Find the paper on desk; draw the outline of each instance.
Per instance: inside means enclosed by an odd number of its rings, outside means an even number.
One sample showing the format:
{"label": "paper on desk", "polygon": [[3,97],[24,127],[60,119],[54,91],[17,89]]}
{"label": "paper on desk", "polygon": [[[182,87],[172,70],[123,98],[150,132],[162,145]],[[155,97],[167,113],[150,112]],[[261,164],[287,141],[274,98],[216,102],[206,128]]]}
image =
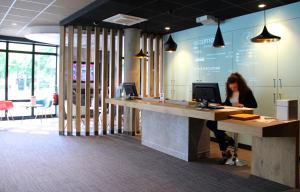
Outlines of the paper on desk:
{"label": "paper on desk", "polygon": [[256,119],[253,121],[264,123],[270,123],[275,121],[277,119],[269,117],[262,116],[258,119]]}

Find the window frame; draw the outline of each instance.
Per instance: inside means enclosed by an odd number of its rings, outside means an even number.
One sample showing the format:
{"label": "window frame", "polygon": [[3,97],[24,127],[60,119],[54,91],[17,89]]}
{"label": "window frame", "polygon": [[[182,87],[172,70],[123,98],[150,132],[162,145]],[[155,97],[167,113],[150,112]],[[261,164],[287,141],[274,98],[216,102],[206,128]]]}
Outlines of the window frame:
{"label": "window frame", "polygon": [[[0,39],[0,42],[2,42],[6,43],[6,49],[0,49],[0,52],[5,52],[6,56],[5,69],[5,100],[8,100],[8,91],[9,91],[8,87],[9,63],[9,53],[18,53],[31,54],[32,56],[32,61],[31,66],[32,70],[31,73],[32,77],[31,82],[31,95],[35,95],[34,91],[35,83],[34,81],[35,77],[35,56],[38,55],[48,55],[55,56],[56,58],[56,63],[55,86],[55,90],[53,91],[57,92],[58,78],[58,49],[59,47],[55,45],[51,45],[33,42],[22,42],[16,41],[4,40]],[[32,51],[31,51],[9,50],[9,43],[28,44],[33,46]],[[56,52],[54,53],[40,52],[36,52],[35,49],[36,46],[45,46],[52,47],[56,49]],[[31,110],[31,114],[32,115],[23,117],[21,116],[14,116],[14,119],[23,119],[35,118],[34,111],[33,107]],[[20,100],[12,100],[10,101],[17,102],[30,102],[30,100],[28,99],[22,99]],[[57,116],[57,110],[55,110],[55,114],[48,114],[51,116]],[[3,119],[6,119],[6,115],[5,118]]]}

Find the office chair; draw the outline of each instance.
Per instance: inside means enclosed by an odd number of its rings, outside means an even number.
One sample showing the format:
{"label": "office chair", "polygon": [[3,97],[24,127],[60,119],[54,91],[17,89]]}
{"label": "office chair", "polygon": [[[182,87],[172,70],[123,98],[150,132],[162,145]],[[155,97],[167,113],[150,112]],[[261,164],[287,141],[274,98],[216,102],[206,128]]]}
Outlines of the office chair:
{"label": "office chair", "polygon": [[[12,110],[14,108],[13,103],[12,101],[0,101],[0,111],[4,111],[4,116],[8,117],[7,118],[8,121],[9,119],[9,115],[13,121],[14,119],[11,113],[10,114],[10,110]],[[2,121],[2,115],[0,118]]]}
{"label": "office chair", "polygon": [[235,142],[234,146],[233,147],[233,156],[227,160],[225,164],[228,165],[242,167],[240,166],[245,166],[247,165],[247,161],[243,160],[240,160],[238,157],[238,153],[237,155],[238,149],[238,133],[234,133],[233,137]]}

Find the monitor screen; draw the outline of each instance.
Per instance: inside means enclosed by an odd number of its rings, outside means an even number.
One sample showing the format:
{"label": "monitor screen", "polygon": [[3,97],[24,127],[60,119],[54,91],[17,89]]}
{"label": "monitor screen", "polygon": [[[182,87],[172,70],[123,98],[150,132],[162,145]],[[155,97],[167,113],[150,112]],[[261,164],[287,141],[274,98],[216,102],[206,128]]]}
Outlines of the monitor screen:
{"label": "monitor screen", "polygon": [[[86,81],[86,63],[82,62],[81,67],[81,81],[84,82]],[[77,81],[77,64],[75,61],[73,64],[73,81]],[[90,66],[90,81],[93,82],[94,78],[94,63],[91,63]]]}
{"label": "monitor screen", "polygon": [[134,96],[138,96],[138,94],[136,88],[135,83],[127,82],[129,83],[123,83],[123,87],[125,91],[126,95]]}
{"label": "monitor screen", "polygon": [[206,100],[209,102],[214,103],[221,103],[221,99],[220,94],[219,87],[217,83],[193,83],[193,99],[197,101]]}

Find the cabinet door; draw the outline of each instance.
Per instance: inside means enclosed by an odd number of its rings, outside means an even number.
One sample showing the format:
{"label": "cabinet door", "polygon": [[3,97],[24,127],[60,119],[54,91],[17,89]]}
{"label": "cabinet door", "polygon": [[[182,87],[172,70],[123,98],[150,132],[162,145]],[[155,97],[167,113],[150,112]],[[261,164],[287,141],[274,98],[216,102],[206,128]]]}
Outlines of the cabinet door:
{"label": "cabinet door", "polygon": [[[299,73],[300,63],[300,55],[299,48],[300,36],[299,38],[300,30],[300,19],[292,19],[294,20],[289,20],[280,24],[279,34],[282,38],[278,43],[278,71],[279,85],[286,86],[300,86],[300,77]],[[269,27],[276,27],[276,25],[274,24]]]}
{"label": "cabinet door", "polygon": [[238,30],[233,32],[233,59],[232,57],[233,65],[233,72],[238,72],[246,79],[247,83],[251,86],[253,85],[254,75],[254,67],[253,48],[251,42],[250,44],[250,39],[254,31],[242,29],[244,30]]}
{"label": "cabinet door", "polygon": [[183,86],[179,85],[176,85],[175,88],[174,94],[175,93],[174,99],[179,100],[185,100],[187,101],[192,99],[192,85],[188,86],[187,85]]}
{"label": "cabinet door", "polygon": [[279,88],[278,91],[278,99],[289,99],[298,100],[298,120],[300,117],[300,104],[299,106],[300,98],[300,86],[298,87],[287,87]]}
{"label": "cabinet door", "polygon": [[173,58],[172,62],[171,63],[172,66],[174,71],[174,75],[175,85],[187,85],[192,83],[193,82],[196,75],[194,72],[194,60],[195,56],[193,54],[193,41],[191,40],[187,40],[189,41],[185,41],[179,42],[179,45],[177,51],[173,53],[165,53],[168,54],[172,54]]}
{"label": "cabinet door", "polygon": [[174,76],[174,68],[172,64],[174,60],[173,56],[170,54],[164,54],[164,66],[163,70],[164,76],[164,84],[166,85],[170,85],[172,84],[175,77]]}
{"label": "cabinet door", "polygon": [[255,58],[256,62],[254,62],[254,86],[271,86],[276,87],[277,85],[277,43],[264,43],[262,44],[253,44],[254,49],[255,48],[253,53]]}
{"label": "cabinet door", "polygon": [[254,95],[258,104],[258,108],[256,110],[255,108],[255,113],[261,115],[270,116],[274,117],[275,115],[275,102],[277,98],[277,96],[276,89],[275,89],[272,87],[254,87],[253,92]]}
{"label": "cabinet door", "polygon": [[238,30],[233,33],[233,50],[234,54],[233,65],[233,70],[241,73],[245,78],[250,86],[254,85],[255,86],[274,86],[274,81],[272,80],[277,78],[277,48],[276,44],[272,43],[266,44],[256,44],[251,42],[250,39],[255,36],[261,31],[261,27],[255,28]]}

